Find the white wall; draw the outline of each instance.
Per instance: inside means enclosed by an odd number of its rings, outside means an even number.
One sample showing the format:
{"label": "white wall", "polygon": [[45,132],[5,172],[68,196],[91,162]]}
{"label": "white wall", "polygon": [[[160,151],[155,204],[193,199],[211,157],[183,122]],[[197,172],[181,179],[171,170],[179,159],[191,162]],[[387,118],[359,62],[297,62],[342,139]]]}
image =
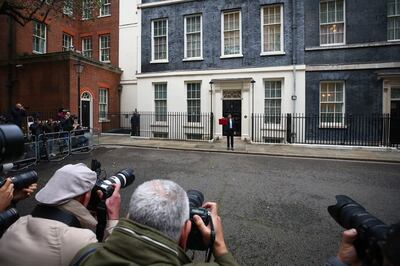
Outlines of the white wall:
{"label": "white wall", "polygon": [[[209,82],[213,79],[227,79],[252,78],[256,81],[254,93],[254,109],[255,113],[264,113],[264,80],[269,79],[279,79],[283,81],[282,94],[282,113],[293,113],[293,101],[291,97],[293,94],[293,73],[290,67],[284,67],[282,68],[266,68],[248,69],[205,71],[175,72],[138,75],[138,83],[137,98],[139,111],[149,111],[154,112],[154,83],[167,83],[167,112],[187,112],[187,101],[186,88],[185,84],[190,81],[197,81],[201,82],[201,112],[210,112],[210,87]],[[251,86],[248,82],[238,85],[242,87],[242,138],[246,138],[250,137],[251,119],[252,94]],[[296,75],[296,113],[305,113],[305,70],[304,66],[299,66]],[[217,136],[222,134],[221,126],[217,125],[219,119],[222,115],[222,91],[224,88],[217,84],[213,84],[213,112],[215,116],[215,130]],[[221,86],[226,87],[226,84]]]}
{"label": "white wall", "polygon": [[136,76],[138,68],[138,28],[137,1],[133,0],[120,0],[119,39],[119,66],[123,71],[121,78],[122,91],[121,96],[121,112],[130,112],[136,108],[137,108],[137,85]]}

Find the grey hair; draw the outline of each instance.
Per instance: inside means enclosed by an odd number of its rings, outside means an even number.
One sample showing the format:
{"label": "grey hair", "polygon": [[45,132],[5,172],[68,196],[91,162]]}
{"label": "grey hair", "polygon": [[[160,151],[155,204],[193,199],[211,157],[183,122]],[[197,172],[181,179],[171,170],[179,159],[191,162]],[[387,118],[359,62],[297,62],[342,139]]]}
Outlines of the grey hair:
{"label": "grey hair", "polygon": [[141,224],[146,225],[155,229],[174,240],[178,241],[180,237],[182,229],[185,223],[189,218],[189,202],[185,190],[173,181],[157,179],[145,182],[138,187],[133,194],[130,200],[128,218]]}

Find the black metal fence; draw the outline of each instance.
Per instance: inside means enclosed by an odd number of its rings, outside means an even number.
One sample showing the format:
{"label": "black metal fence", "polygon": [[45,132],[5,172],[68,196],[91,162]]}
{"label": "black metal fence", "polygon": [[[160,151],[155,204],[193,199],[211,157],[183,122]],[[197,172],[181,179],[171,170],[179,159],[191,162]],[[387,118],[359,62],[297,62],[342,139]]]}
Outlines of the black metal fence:
{"label": "black metal fence", "polygon": [[213,124],[214,118],[212,113],[190,114],[182,112],[171,112],[162,114],[153,112],[139,112],[135,116],[131,113],[118,113],[110,114],[109,112],[104,120],[108,123],[102,123],[102,133],[115,133],[130,134],[133,136],[149,138],[155,138],[177,140],[211,140],[213,137]]}
{"label": "black metal fence", "polygon": [[252,132],[251,137],[253,142],[264,143],[282,143],[305,144],[339,145],[358,146],[399,146],[398,142],[394,141],[393,130],[389,129],[394,126],[393,122],[399,120],[391,118],[389,114],[349,115],[338,117],[322,117],[318,115],[290,114],[284,114],[276,116],[272,116],[263,114],[252,114]]}

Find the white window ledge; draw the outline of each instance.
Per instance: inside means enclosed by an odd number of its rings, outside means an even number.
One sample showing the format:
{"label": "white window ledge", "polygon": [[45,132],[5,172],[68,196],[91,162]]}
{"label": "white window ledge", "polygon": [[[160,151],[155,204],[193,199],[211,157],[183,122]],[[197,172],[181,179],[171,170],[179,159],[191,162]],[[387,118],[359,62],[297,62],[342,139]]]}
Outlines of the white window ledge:
{"label": "white window ledge", "polygon": [[276,52],[263,52],[259,55],[262,56],[271,56],[279,55],[283,55],[287,54],[283,51],[278,51]]}
{"label": "white window ledge", "polygon": [[324,44],[320,44],[320,47],[328,47],[343,46],[347,44],[343,42],[344,43],[336,43]]}
{"label": "white window ledge", "polygon": [[235,55],[224,55],[220,56],[221,59],[225,59],[236,58],[241,58],[244,56],[241,54],[237,54]]}
{"label": "white window ledge", "polygon": [[167,127],[170,126],[166,123],[168,122],[162,122],[161,120],[160,122],[156,122],[150,125],[152,127]]}
{"label": "white window ledge", "polygon": [[99,119],[98,123],[99,122],[100,123],[109,122],[112,120],[108,119]]}
{"label": "white window ledge", "polygon": [[100,16],[99,14],[98,18],[111,17],[111,14],[107,14],[109,15],[104,15]]}
{"label": "white window ledge", "polygon": [[100,61],[100,62],[109,64],[110,63],[112,62],[109,60],[105,61]]}
{"label": "white window ledge", "polygon": [[[201,124],[196,122],[191,123],[189,122],[182,127],[187,128],[202,128],[205,127]],[[189,132],[188,134],[192,133],[193,132]]]}
{"label": "white window ledge", "polygon": [[185,58],[181,60],[185,62],[190,61],[201,61],[205,60],[201,57],[197,57],[199,58]]}
{"label": "white window ledge", "polygon": [[169,63],[169,61],[167,60],[152,60],[151,59],[150,64],[157,64],[161,63],[162,64]]}
{"label": "white window ledge", "polygon": [[328,123],[322,123],[319,125],[319,129],[347,129],[347,125],[342,124]]}

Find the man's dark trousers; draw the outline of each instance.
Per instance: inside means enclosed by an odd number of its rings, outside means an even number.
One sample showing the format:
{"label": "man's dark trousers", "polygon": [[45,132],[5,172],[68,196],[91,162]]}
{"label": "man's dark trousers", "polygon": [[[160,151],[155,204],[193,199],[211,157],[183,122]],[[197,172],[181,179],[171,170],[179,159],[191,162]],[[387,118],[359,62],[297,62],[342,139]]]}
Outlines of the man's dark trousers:
{"label": "man's dark trousers", "polygon": [[230,146],[231,148],[232,149],[233,149],[234,141],[234,129],[232,128],[230,129],[229,127],[227,130],[227,148],[229,149]]}

